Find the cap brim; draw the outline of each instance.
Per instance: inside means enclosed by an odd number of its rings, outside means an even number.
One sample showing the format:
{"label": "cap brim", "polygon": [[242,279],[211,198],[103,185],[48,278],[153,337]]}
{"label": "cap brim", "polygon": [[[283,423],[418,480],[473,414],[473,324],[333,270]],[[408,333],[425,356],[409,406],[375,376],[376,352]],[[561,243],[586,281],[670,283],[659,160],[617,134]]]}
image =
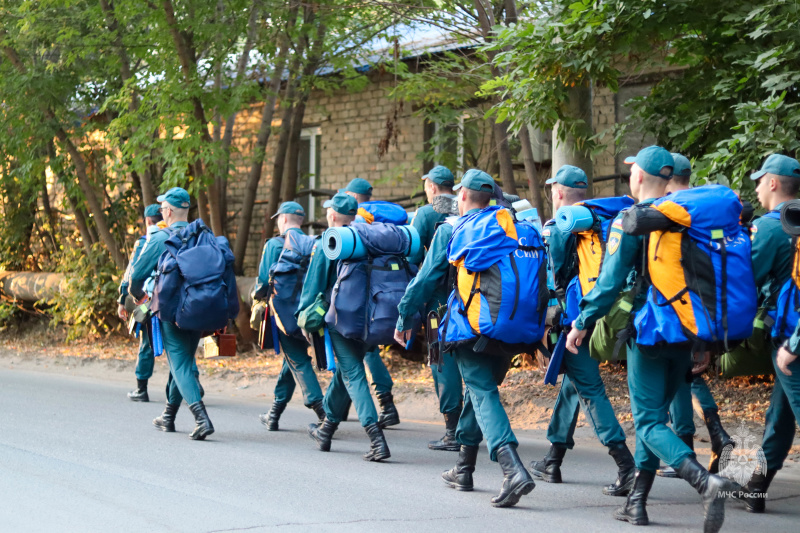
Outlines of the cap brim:
{"label": "cap brim", "polygon": [[166,195],[161,195],[156,198],[157,203],[158,202],[162,202],[166,200]]}
{"label": "cap brim", "polygon": [[269,218],[274,219],[282,213],[278,212],[276,213]]}
{"label": "cap brim", "polygon": [[751,174],[750,177],[751,180],[757,180],[767,174],[767,171],[763,170],[760,170],[756,172]]}
{"label": "cap brim", "polygon": [[453,186],[453,191],[457,191],[461,189],[462,187],[462,185],[460,184]]}
{"label": "cap brim", "polygon": [[421,180],[425,180],[429,178],[429,175],[425,174],[427,175],[423,175],[421,178]]}
{"label": "cap brim", "polygon": [[323,208],[331,208],[332,206],[332,201],[330,200],[323,202]]}
{"label": "cap brim", "polygon": [[558,182],[556,177],[551,177],[550,179],[546,180],[545,184],[549,184],[550,185]]}
{"label": "cap brim", "polygon": [[630,156],[626,158],[625,157],[624,163],[627,164],[633,164],[637,161],[634,160],[636,159],[635,156]]}

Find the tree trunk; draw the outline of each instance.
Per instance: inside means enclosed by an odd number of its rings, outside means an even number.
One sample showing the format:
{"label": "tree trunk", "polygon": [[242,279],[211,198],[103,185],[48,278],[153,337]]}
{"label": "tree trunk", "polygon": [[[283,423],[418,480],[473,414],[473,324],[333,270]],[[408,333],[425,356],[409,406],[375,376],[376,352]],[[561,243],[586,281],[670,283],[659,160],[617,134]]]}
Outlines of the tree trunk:
{"label": "tree trunk", "polygon": [[287,39],[283,39],[276,61],[269,87],[265,92],[265,101],[262,111],[262,117],[255,145],[253,149],[253,159],[245,186],[243,202],[237,226],[238,228],[234,245],[235,267],[237,273],[242,274],[249,238],[258,186],[261,178],[266,149],[270,135],[276,100],[279,91],[288,49]]}
{"label": "tree trunk", "polygon": [[[559,120],[553,130],[553,151],[552,164],[553,172],[557,171],[563,165],[568,164],[576,166],[585,171],[589,180],[587,194],[588,199],[593,196],[593,165],[590,155],[578,147],[576,140],[573,135],[567,134],[563,140],[558,139],[563,136],[559,131],[563,126]],[[592,93],[590,85],[572,87],[568,93],[567,116],[583,120],[588,127],[592,128]]]}
{"label": "tree trunk", "polygon": [[525,170],[527,180],[533,205],[537,210],[540,217],[544,217],[544,204],[541,187],[538,179],[532,147],[530,133],[527,127],[523,127],[519,133],[519,137],[522,147],[522,151]]}
{"label": "tree trunk", "polygon": [[294,109],[290,101],[294,99],[294,83],[290,81],[286,91],[286,96],[290,102],[284,110],[281,121],[280,134],[275,153],[275,160],[273,166],[273,171],[270,198],[265,220],[264,235],[266,239],[270,238],[275,230],[274,221],[271,217],[283,200],[281,196],[282,190],[282,186],[287,150],[290,138],[292,117]]}

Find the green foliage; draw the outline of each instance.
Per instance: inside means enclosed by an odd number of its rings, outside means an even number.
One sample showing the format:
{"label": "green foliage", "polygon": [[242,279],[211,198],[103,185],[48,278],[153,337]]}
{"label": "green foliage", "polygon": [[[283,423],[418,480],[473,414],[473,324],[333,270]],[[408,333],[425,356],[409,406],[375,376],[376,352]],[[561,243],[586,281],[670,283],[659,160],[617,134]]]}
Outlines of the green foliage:
{"label": "green foliage", "polygon": [[59,271],[65,274],[66,282],[61,293],[55,298],[51,309],[53,325],[62,324],[68,326],[67,341],[85,337],[106,336],[118,329],[121,324],[116,315],[116,307],[117,289],[119,285],[119,276],[113,264],[108,262],[100,245],[96,244],[88,255],[77,249],[68,249],[60,259]]}

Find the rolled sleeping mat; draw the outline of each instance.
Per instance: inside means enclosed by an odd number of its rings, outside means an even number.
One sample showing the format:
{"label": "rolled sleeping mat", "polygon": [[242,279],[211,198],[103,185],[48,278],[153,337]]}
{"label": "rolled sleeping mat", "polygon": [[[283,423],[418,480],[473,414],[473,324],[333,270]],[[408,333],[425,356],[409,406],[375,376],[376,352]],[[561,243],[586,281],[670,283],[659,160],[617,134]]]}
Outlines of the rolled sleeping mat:
{"label": "rolled sleeping mat", "polygon": [[[339,227],[335,228],[330,228],[325,231],[322,238],[324,254],[331,260],[340,260],[361,259],[367,256],[367,249],[360,237],[357,231],[350,227]],[[413,226],[407,225],[395,226],[406,234],[409,240],[409,246],[405,253],[406,256],[413,256],[417,254],[422,246],[420,237],[418,231]]]}
{"label": "rolled sleeping mat", "polygon": [[556,224],[559,230],[563,232],[580,232],[590,230],[595,223],[595,219],[591,209],[583,206],[565,206],[558,209],[556,216]]}
{"label": "rolled sleeping mat", "polygon": [[785,203],[781,209],[780,213],[781,217],[781,223],[784,230],[788,234],[794,236],[800,236],[800,200],[792,200]]}
{"label": "rolled sleeping mat", "polygon": [[623,231],[631,235],[643,235],[660,230],[665,230],[675,225],[673,221],[656,209],[649,207],[632,208],[624,213],[622,223]]}
{"label": "rolled sleeping mat", "polygon": [[368,253],[360,237],[356,231],[349,227],[336,227],[328,228],[324,233],[322,239],[323,249],[327,258],[331,260],[343,260],[364,258]]}

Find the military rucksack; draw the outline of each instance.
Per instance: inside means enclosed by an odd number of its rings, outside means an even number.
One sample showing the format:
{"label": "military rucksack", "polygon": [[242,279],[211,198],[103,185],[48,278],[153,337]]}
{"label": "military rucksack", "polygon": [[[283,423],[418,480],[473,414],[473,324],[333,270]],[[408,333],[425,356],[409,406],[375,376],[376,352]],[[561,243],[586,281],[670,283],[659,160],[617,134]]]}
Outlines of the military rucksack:
{"label": "military rucksack", "polygon": [[644,271],[651,284],[644,307],[637,314],[634,322],[637,332],[637,343],[641,345],[673,344],[691,342],[701,348],[727,351],[733,343],[750,337],[757,308],[757,295],[751,260],[751,240],[740,222],[742,205],[737,195],[730,189],[721,185],[708,185],[678,192],[657,200],[650,206],[638,206],[626,213],[626,217],[637,217],[637,211],[651,211],[643,214],[645,218],[652,214],[662,218],[667,225],[650,233],[646,243]]}
{"label": "military rucksack", "polygon": [[549,297],[546,278],[546,255],[541,236],[532,223],[516,221],[510,211],[498,206],[490,206],[476,213],[462,217],[455,226],[448,248],[448,261],[457,268],[455,286],[448,299],[447,310],[439,329],[440,349],[445,352],[464,346],[480,353],[495,355],[507,355],[542,349],[541,342]]}
{"label": "military rucksack", "polygon": [[282,332],[288,336],[302,338],[302,334],[294,315],[298,307],[304,279],[316,238],[312,236],[305,235],[297,231],[288,231],[283,237],[284,242],[282,250],[278,259],[271,267],[269,271],[268,296],[270,305],[274,313],[277,325]]}

